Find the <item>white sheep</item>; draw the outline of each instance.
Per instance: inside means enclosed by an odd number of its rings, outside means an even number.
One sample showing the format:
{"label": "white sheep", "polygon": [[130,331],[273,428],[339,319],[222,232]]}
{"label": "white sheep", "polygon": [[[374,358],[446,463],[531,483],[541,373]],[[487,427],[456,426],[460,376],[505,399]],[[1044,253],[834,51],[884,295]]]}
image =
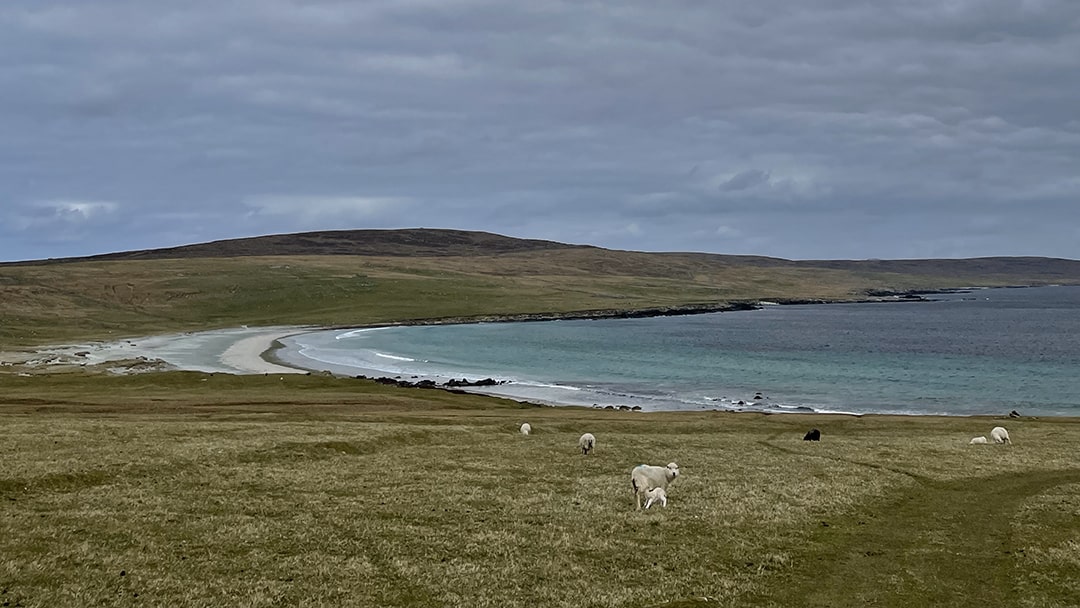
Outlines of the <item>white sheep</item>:
{"label": "white sheep", "polygon": [[988,442],[986,436],[979,436],[971,439],[969,443],[972,444],[987,444]]}
{"label": "white sheep", "polygon": [[662,488],[666,491],[667,486],[679,475],[679,466],[673,462],[664,467],[641,464],[631,470],[631,484],[636,499],[637,509],[641,510],[641,497],[654,488]]}
{"label": "white sheep", "polygon": [[520,428],[520,434],[528,436],[531,432],[531,425],[528,423],[523,423]]}
{"label": "white sheep", "polygon": [[994,427],[991,432],[991,436],[994,442],[1000,444],[1011,444],[1011,442],[1008,431],[1003,427]]}
{"label": "white sheep", "polygon": [[666,508],[667,500],[666,490],[661,487],[656,487],[646,492],[647,499],[644,508],[649,509],[651,505],[659,501],[662,507]]}
{"label": "white sheep", "polygon": [[594,436],[590,433],[584,433],[579,439],[578,446],[583,455],[588,455],[595,447],[596,441]]}

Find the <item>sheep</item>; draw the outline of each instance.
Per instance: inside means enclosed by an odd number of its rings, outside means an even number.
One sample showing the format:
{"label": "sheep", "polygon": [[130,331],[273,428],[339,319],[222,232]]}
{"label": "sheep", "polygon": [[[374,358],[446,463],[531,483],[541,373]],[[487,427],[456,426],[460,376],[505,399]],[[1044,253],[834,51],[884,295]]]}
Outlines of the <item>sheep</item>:
{"label": "sheep", "polygon": [[814,428],[807,432],[804,436],[803,441],[819,441],[821,434],[819,430]]}
{"label": "sheep", "polygon": [[1008,431],[1003,427],[994,427],[991,432],[991,436],[994,442],[1000,444],[1011,444],[1011,442]]}
{"label": "sheep", "polygon": [[588,455],[595,447],[596,439],[591,433],[584,433],[579,439],[578,446],[583,455]]}
{"label": "sheep", "polygon": [[988,442],[986,436],[979,436],[971,439],[969,444],[987,444]]}
{"label": "sheep", "polygon": [[679,474],[679,466],[673,462],[664,467],[641,464],[631,470],[631,485],[636,499],[637,509],[641,510],[641,497],[654,488],[659,487],[665,489]]}
{"label": "sheep", "polygon": [[649,509],[652,504],[659,501],[662,507],[666,508],[667,501],[667,497],[665,489],[661,487],[656,487],[646,492],[647,499],[644,508]]}
{"label": "sheep", "polygon": [[531,432],[531,425],[528,423],[523,423],[520,428],[520,434],[528,436]]}

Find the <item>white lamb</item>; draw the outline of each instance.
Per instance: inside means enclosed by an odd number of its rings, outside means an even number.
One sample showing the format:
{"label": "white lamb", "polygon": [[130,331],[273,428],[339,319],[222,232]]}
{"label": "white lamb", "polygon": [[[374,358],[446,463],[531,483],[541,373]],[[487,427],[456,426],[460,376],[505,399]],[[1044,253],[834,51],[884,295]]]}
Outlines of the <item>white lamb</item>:
{"label": "white lamb", "polygon": [[584,433],[579,439],[578,445],[583,455],[588,455],[595,447],[596,439],[591,433]]}
{"label": "white lamb", "polygon": [[531,431],[531,425],[528,423],[523,423],[520,428],[520,430],[521,434],[525,435],[529,435]]}
{"label": "white lamb", "polygon": [[991,435],[994,442],[1000,444],[1011,444],[1011,442],[1008,431],[1003,427],[998,427],[992,428]]}
{"label": "white lamb", "polygon": [[664,467],[641,464],[631,470],[631,484],[636,499],[637,509],[641,509],[641,498],[651,490],[658,487],[665,490],[679,474],[679,466],[673,462]]}
{"label": "white lamb", "polygon": [[644,508],[649,509],[651,505],[659,501],[662,507],[666,508],[667,501],[666,490],[661,487],[656,487],[646,492],[647,499]]}
{"label": "white lamb", "polygon": [[987,444],[988,442],[986,436],[979,436],[971,439],[969,443],[972,444]]}

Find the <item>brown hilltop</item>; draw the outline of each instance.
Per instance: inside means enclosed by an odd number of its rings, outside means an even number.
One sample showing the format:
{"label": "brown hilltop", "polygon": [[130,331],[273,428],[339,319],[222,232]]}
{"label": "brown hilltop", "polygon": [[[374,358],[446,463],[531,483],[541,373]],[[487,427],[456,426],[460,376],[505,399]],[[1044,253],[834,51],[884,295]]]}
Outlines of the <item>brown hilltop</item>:
{"label": "brown hilltop", "polygon": [[533,239],[520,239],[486,232],[420,228],[389,230],[345,230],[292,233],[222,240],[174,247],[121,252],[73,258],[53,259],[49,262],[175,259],[229,257],[330,255],[401,256],[460,256],[577,248],[587,247]]}
{"label": "brown hilltop", "polygon": [[174,247],[129,251],[79,257],[0,263],[0,267],[97,261],[164,260],[290,256],[463,257],[512,254],[557,256],[558,264],[578,271],[649,276],[699,272],[716,268],[803,269],[833,270],[868,275],[900,275],[947,278],[953,286],[996,284],[1032,285],[1053,283],[1080,284],[1080,261],[1045,257],[989,257],[958,259],[840,260],[791,260],[775,257],[684,252],[666,252],[660,253],[612,250],[588,245],[569,244],[546,240],[518,238],[480,231],[416,228],[406,229],[335,230],[271,235],[222,240]]}

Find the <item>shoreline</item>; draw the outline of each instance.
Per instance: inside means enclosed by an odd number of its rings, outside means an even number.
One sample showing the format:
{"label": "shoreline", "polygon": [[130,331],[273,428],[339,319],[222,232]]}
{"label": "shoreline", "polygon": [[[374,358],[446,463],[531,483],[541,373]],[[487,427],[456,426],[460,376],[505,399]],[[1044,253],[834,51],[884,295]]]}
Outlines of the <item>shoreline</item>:
{"label": "shoreline", "polygon": [[[308,331],[287,330],[283,331],[278,330],[259,334],[241,339],[235,342],[221,354],[220,359],[226,365],[247,373],[256,374],[285,374],[310,373],[310,371],[276,362],[270,355],[275,348],[275,344],[280,345],[280,339]],[[317,328],[309,331],[319,331]]]}
{"label": "shoreline", "polygon": [[[22,364],[32,367],[74,365],[80,366],[118,364],[105,370],[112,373],[137,373],[147,371],[184,370],[244,374],[301,374],[328,373],[343,377],[365,378],[406,387],[430,388],[495,396],[535,405],[654,411],[715,412],[783,414],[842,415],[857,416],[878,415],[924,417],[961,417],[971,415],[1009,418],[1006,412],[970,414],[899,412],[850,412],[798,407],[773,409],[751,402],[696,409],[642,408],[621,405],[552,401],[521,394],[519,386],[512,382],[475,379],[471,382],[440,378],[435,382],[415,376],[407,380],[391,371],[355,368],[346,371],[329,369],[315,360],[308,366],[281,357],[276,353],[288,347],[280,341],[288,337],[312,332],[417,326],[563,320],[638,318],[758,310],[766,307],[790,305],[932,301],[923,294],[969,292],[979,288],[956,288],[921,292],[875,293],[871,299],[835,301],[814,300],[746,301],[721,304],[698,304],[630,310],[610,309],[553,313],[529,313],[475,317],[408,320],[357,325],[241,327],[124,339],[109,343],[94,343],[39,350]],[[6,356],[3,365],[21,365],[7,362]]]}

